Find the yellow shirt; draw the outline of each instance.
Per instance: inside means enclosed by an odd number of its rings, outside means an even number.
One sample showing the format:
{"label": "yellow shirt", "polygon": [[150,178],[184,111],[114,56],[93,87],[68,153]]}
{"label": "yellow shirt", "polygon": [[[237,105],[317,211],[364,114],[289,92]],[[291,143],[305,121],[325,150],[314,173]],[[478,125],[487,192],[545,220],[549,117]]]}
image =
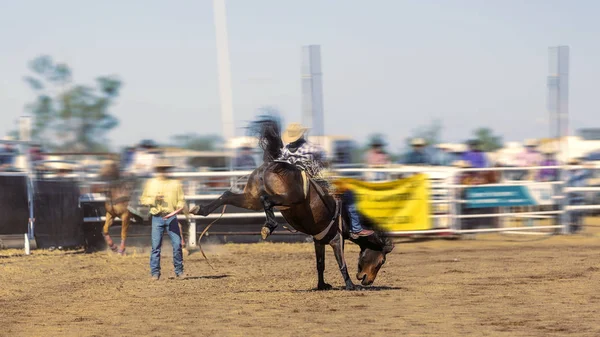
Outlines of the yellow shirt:
{"label": "yellow shirt", "polygon": [[[158,176],[157,178],[153,178],[148,181],[140,198],[140,204],[150,206],[150,213],[154,215],[161,214],[169,214],[180,208],[184,207],[185,204],[183,191],[181,182],[177,180],[163,178]],[[165,197],[161,200],[157,200],[156,195],[162,195]]]}

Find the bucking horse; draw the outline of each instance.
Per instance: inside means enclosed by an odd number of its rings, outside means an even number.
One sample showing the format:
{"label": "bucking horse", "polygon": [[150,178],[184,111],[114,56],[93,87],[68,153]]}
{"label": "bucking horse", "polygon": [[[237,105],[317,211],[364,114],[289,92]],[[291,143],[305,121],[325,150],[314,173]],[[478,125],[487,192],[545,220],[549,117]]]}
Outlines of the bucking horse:
{"label": "bucking horse", "polygon": [[283,147],[279,122],[276,118],[268,116],[251,123],[250,129],[256,133],[259,139],[259,144],[263,151],[263,164],[252,172],[242,193],[225,192],[216,200],[200,207],[193,213],[207,216],[223,205],[229,205],[255,211],[265,211],[267,223],[276,225],[274,210],[279,210],[289,225],[298,231],[312,236],[314,240],[318,278],[317,290],[325,290],[333,288],[324,281],[325,255],[325,245],[330,245],[333,249],[339,268],[345,282],[345,289],[352,290],[357,289],[349,275],[344,256],[344,243],[347,238],[361,247],[356,277],[364,287],[373,283],[381,266],[386,262],[386,256],[394,247],[392,241],[382,232],[377,231],[371,236],[354,238],[350,237],[349,217],[339,201],[310,177],[306,177],[298,167],[289,163],[278,161]]}

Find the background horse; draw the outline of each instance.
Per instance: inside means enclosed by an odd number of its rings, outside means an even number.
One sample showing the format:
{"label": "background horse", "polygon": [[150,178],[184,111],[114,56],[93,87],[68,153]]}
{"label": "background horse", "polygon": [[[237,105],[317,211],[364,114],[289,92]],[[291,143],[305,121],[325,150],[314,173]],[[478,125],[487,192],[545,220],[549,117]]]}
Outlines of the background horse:
{"label": "background horse", "polygon": [[[128,228],[131,220],[132,214],[128,209],[132,194],[135,187],[135,181],[131,180],[122,179],[119,172],[119,168],[116,162],[112,161],[106,161],[101,169],[99,173],[100,179],[106,182],[105,194],[106,196],[105,206],[106,212],[106,220],[102,231],[106,242],[109,248],[113,251],[123,255],[125,251],[126,241]],[[109,235],[109,229],[113,224],[116,217],[121,218],[121,242],[118,248]],[[143,221],[140,217],[138,220],[141,222]]]}
{"label": "background horse", "polygon": [[251,129],[258,134],[260,145],[264,152],[262,165],[252,172],[242,193],[225,192],[216,200],[200,207],[196,214],[207,215],[224,205],[230,205],[256,211],[264,210],[267,224],[273,227],[277,225],[273,209],[278,209],[291,227],[300,232],[313,236],[315,248],[318,277],[317,289],[328,289],[332,287],[324,281],[323,274],[325,266],[325,245],[328,244],[332,247],[347,289],[351,290],[356,288],[349,276],[344,256],[344,239],[350,239],[362,248],[359,256],[357,277],[365,286],[373,283],[381,266],[385,263],[386,255],[394,248],[391,240],[378,231],[373,236],[351,239],[348,226],[349,218],[339,203],[316,183],[311,179],[305,195],[302,173],[297,167],[288,163],[275,161],[281,154],[283,145],[278,121],[271,117],[263,117],[251,125]]}

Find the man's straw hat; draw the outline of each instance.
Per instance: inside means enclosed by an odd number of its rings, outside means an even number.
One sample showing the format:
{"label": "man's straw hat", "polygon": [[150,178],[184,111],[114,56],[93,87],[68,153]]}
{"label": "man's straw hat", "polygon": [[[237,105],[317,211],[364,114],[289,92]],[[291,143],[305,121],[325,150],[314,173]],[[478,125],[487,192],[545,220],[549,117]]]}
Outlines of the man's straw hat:
{"label": "man's straw hat", "polygon": [[545,147],[547,148],[543,148],[541,152],[544,154],[548,155],[553,154],[555,154],[557,152],[556,149],[555,149],[551,147]]}
{"label": "man's straw hat", "polygon": [[284,132],[282,136],[282,140],[286,143],[292,143],[302,138],[308,129],[300,124],[301,123],[291,123]]}
{"label": "man's straw hat", "polygon": [[426,144],[425,140],[422,138],[415,138],[411,141],[411,145],[414,146],[425,146]]}
{"label": "man's straw hat", "polygon": [[171,168],[174,166],[165,158],[161,158],[157,160],[154,165],[154,168]]}

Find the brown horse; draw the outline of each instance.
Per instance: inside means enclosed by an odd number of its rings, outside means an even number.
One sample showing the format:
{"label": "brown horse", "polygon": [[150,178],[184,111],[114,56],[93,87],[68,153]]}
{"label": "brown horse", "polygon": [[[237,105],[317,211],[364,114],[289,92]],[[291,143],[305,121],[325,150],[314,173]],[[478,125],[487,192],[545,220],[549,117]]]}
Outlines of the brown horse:
{"label": "brown horse", "polygon": [[300,232],[313,236],[314,240],[318,278],[317,288],[321,290],[330,289],[331,285],[325,283],[323,276],[325,265],[325,245],[329,244],[333,249],[341,273],[344,279],[346,289],[351,290],[356,288],[349,276],[344,256],[344,240],[349,239],[360,246],[361,252],[359,256],[357,277],[364,286],[371,285],[375,279],[379,270],[386,260],[386,255],[394,248],[391,240],[379,232],[367,237],[351,239],[348,225],[349,217],[338,202],[314,181],[311,179],[305,195],[302,173],[297,167],[288,163],[275,161],[280,156],[283,145],[280,135],[279,123],[274,118],[266,117],[252,124],[252,129],[258,133],[260,145],[264,152],[264,163],[250,174],[243,193],[238,194],[227,191],[216,200],[200,207],[196,214],[207,215],[224,205],[230,205],[256,211],[263,210],[266,214],[267,227],[273,228],[277,225],[273,209],[278,209],[291,227]]}
{"label": "brown horse", "polygon": [[[102,231],[106,242],[108,246],[111,250],[124,256],[128,229],[132,215],[128,208],[132,193],[135,187],[135,181],[121,179],[117,163],[113,161],[106,161],[101,169],[99,174],[100,178],[106,182],[105,194],[106,196],[105,206],[106,212],[106,220]],[[113,241],[108,232],[117,217],[121,219],[121,242],[119,248]]]}

